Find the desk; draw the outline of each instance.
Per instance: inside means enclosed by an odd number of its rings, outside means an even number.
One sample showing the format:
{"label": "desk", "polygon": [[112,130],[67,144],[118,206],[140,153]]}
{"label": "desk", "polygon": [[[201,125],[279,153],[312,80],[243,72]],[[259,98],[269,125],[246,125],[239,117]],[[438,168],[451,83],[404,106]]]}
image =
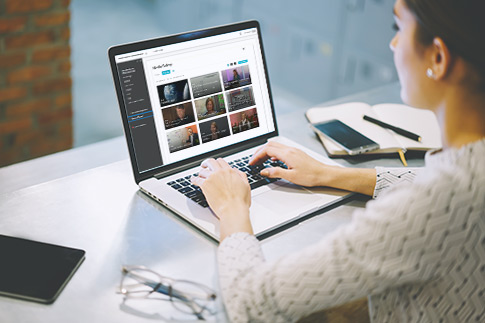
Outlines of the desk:
{"label": "desk", "polygon": [[[0,298],[0,322],[148,322],[152,320],[130,314],[120,309],[122,296],[115,294],[121,276],[120,271],[121,264],[143,264],[169,277],[194,280],[218,290],[216,258],[217,244],[141,193],[134,182],[124,140],[117,138],[107,142],[68,151],[0,169],[0,180],[2,187],[0,194],[0,233],[79,248],[86,250],[86,259],[53,305],[44,305],[7,298]],[[356,199],[323,214],[310,219],[263,241],[262,246],[268,261],[316,242],[339,226],[349,222],[353,211],[365,205],[365,200]],[[280,133],[324,155],[326,153],[309,127],[301,109],[282,115],[277,115]],[[392,84],[385,87],[331,102],[333,104],[358,100],[374,104],[380,102],[399,102],[399,84]],[[396,158],[355,160],[337,159],[345,166],[371,167],[377,165],[401,167],[400,160]],[[220,303],[217,321],[227,321]],[[409,164],[413,166],[422,166],[422,159],[410,159]],[[80,158],[85,159],[85,163],[78,163]]]}

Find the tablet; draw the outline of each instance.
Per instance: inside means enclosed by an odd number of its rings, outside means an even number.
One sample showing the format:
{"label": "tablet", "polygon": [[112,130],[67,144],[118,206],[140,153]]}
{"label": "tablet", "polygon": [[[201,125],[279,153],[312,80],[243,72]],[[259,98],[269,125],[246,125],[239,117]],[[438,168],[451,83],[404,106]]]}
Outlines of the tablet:
{"label": "tablet", "polygon": [[77,249],[12,237],[8,236],[0,235],[0,295],[23,299],[48,304],[53,303],[64,287],[85,258],[85,251]]}

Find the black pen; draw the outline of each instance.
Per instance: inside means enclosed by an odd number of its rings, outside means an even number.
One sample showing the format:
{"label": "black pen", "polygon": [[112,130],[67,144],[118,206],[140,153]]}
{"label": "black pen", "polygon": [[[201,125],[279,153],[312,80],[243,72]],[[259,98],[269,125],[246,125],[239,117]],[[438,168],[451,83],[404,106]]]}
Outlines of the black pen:
{"label": "black pen", "polygon": [[421,136],[403,129],[396,127],[373,118],[366,115],[364,115],[363,118],[365,120],[380,126],[391,130],[403,136],[416,141],[421,142],[422,139]]}

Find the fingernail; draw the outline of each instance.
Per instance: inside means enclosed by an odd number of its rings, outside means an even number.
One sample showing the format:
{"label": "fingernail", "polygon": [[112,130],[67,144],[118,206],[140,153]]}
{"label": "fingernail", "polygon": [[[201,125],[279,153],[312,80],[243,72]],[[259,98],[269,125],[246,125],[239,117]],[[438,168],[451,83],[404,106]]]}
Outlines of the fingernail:
{"label": "fingernail", "polygon": [[266,169],[262,170],[261,170],[260,174],[264,176],[268,176],[269,175],[269,171]]}

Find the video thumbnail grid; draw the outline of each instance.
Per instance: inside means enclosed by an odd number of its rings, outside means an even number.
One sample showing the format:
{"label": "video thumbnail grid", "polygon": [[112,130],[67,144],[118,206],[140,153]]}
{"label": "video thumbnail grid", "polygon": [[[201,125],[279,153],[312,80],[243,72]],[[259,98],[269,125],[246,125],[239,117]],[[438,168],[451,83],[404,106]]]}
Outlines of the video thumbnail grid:
{"label": "video thumbnail grid", "polygon": [[[259,123],[254,95],[251,84],[249,65],[239,67],[212,73],[157,86],[164,126],[167,131],[167,137],[170,154],[175,152],[259,127]],[[244,111],[239,111],[249,107],[253,107]]]}

